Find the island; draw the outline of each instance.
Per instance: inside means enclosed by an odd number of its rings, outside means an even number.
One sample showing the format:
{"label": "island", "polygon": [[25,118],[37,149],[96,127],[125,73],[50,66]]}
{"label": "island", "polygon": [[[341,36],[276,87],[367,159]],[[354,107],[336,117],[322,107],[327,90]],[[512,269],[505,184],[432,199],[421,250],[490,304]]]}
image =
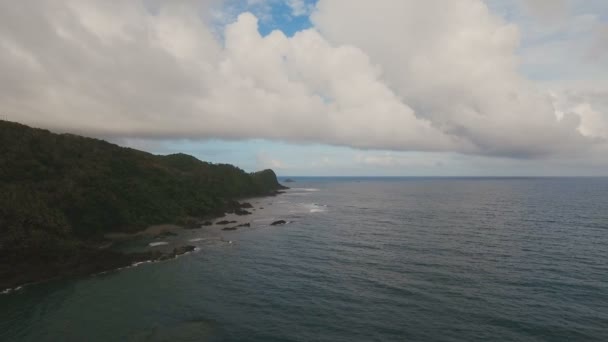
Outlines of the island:
{"label": "island", "polygon": [[285,188],[277,180],[276,174],[271,170],[248,173],[232,165],[207,163],[185,154],[157,155],[116,145],[107,141],[70,134],[58,134],[12,122],[0,120],[0,290],[58,277],[90,274],[127,266],[143,260],[160,260],[193,250],[191,246],[176,249],[168,255],[158,252],[148,252],[125,254],[106,248],[109,234],[134,234],[154,225],[173,224],[197,228],[206,225],[226,212],[247,213],[238,201],[242,198],[275,195]]}

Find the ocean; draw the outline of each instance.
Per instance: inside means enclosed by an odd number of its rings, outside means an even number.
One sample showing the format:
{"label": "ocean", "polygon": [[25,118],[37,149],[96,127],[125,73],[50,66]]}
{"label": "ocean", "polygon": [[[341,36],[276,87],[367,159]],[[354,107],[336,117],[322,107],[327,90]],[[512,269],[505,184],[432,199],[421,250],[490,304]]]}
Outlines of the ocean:
{"label": "ocean", "polygon": [[[237,218],[252,225],[227,232],[217,225],[181,232],[164,240],[137,241],[121,247],[127,249],[170,248],[175,245],[194,244],[198,250],[173,260],[149,264],[78,279],[65,279],[29,286],[0,296],[0,341],[10,341],[608,341],[608,178],[295,178],[286,194],[252,200],[254,215]],[[286,225],[270,226],[273,220],[287,220]]]}

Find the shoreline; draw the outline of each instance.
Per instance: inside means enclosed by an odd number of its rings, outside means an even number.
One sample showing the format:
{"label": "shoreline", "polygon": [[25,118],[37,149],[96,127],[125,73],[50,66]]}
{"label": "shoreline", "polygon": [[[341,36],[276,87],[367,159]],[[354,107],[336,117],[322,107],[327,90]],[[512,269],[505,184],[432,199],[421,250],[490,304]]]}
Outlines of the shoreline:
{"label": "shoreline", "polygon": [[[182,252],[176,253],[177,248],[171,253],[160,253],[158,257],[154,258],[135,261],[129,264],[104,270],[94,273],[89,273],[69,275],[59,275],[52,277],[26,283],[21,284],[14,287],[10,287],[0,290],[0,295],[9,294],[16,292],[33,285],[37,285],[56,280],[69,278],[73,277],[76,278],[91,277],[106,274],[136,267],[140,265],[156,263],[173,260],[179,257],[200,251],[200,248],[192,246],[183,246]],[[129,253],[125,253],[125,255],[129,255]],[[190,249],[186,247],[192,247]]]}
{"label": "shoreline", "polygon": [[166,223],[168,224],[163,224],[151,225],[140,231],[135,232],[131,233],[120,232],[114,233],[107,233],[103,235],[104,239],[109,240],[109,243],[113,244],[114,242],[121,241],[127,241],[133,239],[144,237],[155,236],[160,234],[164,232],[173,232],[186,229],[188,229],[181,225]]}
{"label": "shoreline", "polygon": [[[203,218],[194,218],[199,225],[195,227],[188,227],[174,223],[150,225],[142,230],[131,233],[125,233],[121,232],[104,234],[102,241],[92,242],[83,242],[83,246],[75,254],[76,261],[58,262],[51,263],[50,270],[41,266],[45,260],[36,260],[31,263],[23,262],[13,266],[20,270],[20,274],[30,274],[30,276],[14,276],[14,281],[9,280],[0,287],[0,295],[13,293],[30,286],[64,278],[78,278],[98,275],[130,268],[143,264],[154,263],[176,259],[180,256],[193,253],[198,251],[202,248],[185,243],[168,250],[147,250],[139,252],[124,252],[112,250],[116,243],[148,238],[158,237],[168,233],[178,235],[179,232],[198,230],[206,227],[226,227],[217,224],[218,220],[224,218],[228,215],[239,215],[236,217],[245,217],[251,214],[235,214],[235,210],[246,208],[256,211],[247,200],[251,201],[264,199],[282,194],[288,187],[284,187],[267,195],[246,197],[232,200],[230,205],[225,209],[223,214],[210,216]],[[29,268],[29,272],[24,270]],[[40,269],[42,273],[37,273]],[[20,278],[26,281],[18,280]]]}
{"label": "shoreline", "polygon": [[[150,225],[141,230],[130,233],[122,232],[112,232],[104,234],[103,238],[112,241],[123,241],[139,237],[156,236],[165,232],[173,232],[183,230],[201,229],[205,222],[209,222],[213,223],[219,219],[223,218],[230,214],[234,213],[235,210],[252,208],[247,201],[279,196],[290,188],[280,184],[281,187],[265,195],[257,196],[249,196],[232,199],[227,207],[222,210],[223,214],[212,215],[201,217],[189,217],[201,225],[193,228],[186,225],[177,223],[165,223]],[[243,217],[247,215],[239,215]]]}

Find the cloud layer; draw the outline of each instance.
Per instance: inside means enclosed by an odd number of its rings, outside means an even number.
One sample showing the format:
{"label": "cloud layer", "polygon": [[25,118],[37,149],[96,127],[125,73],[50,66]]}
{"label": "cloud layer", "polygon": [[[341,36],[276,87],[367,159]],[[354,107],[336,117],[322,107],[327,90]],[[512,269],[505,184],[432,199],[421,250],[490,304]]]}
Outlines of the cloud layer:
{"label": "cloud layer", "polygon": [[518,27],[491,13],[483,1],[399,0],[357,1],[320,0],[313,10],[304,1],[290,1],[294,16],[310,12],[314,27],[287,38],[280,30],[261,37],[256,16],[245,12],[229,25],[218,27],[213,20],[221,2],[72,1],[26,1],[0,3],[0,105],[6,118],[52,129],[112,137],[217,139],[265,139],[295,142],[311,142],[360,148],[405,151],[448,151],[486,155],[526,157],[579,153],[602,146],[608,135],[605,107],[592,93],[574,93],[565,88],[552,93],[521,75],[517,52],[521,38]]}

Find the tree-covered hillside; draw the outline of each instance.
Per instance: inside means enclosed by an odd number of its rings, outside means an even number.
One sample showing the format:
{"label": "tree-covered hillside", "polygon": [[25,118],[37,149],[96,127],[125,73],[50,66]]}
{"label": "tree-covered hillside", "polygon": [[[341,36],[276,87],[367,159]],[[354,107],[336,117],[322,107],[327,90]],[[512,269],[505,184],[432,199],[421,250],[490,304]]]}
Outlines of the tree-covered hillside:
{"label": "tree-covered hillside", "polygon": [[68,134],[57,134],[12,122],[0,121],[0,255],[21,254],[28,249],[61,248],[74,243],[98,238],[109,232],[133,232],[152,224],[170,223],[193,217],[198,218],[221,214],[234,198],[271,194],[281,188],[272,169],[250,174],[232,165],[207,163],[185,154],[161,156],[119,146],[100,140]]}

